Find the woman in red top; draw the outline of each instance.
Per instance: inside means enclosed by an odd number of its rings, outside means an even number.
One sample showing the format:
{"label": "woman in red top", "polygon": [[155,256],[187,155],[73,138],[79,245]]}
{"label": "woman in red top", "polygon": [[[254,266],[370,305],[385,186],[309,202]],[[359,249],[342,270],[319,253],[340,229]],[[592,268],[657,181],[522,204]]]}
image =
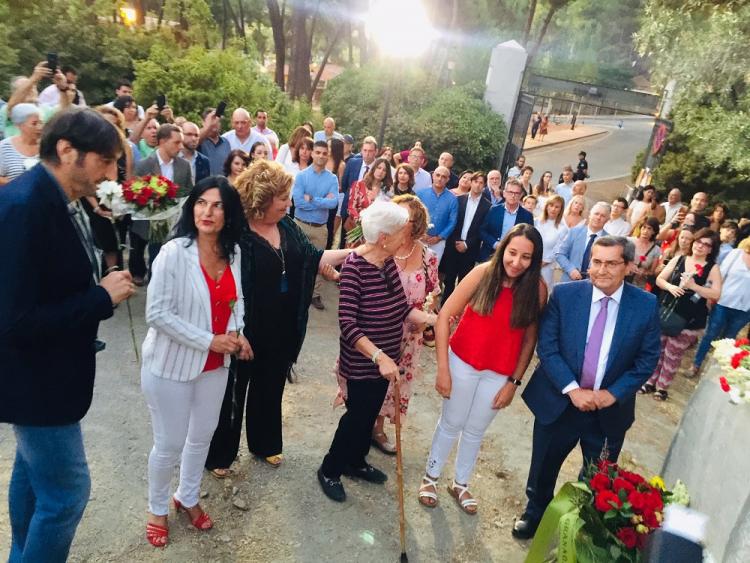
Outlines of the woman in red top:
{"label": "woman in red top", "polygon": [[[459,284],[441,309],[436,328],[437,370],[436,389],[444,399],[442,412],[435,431],[424,477],[419,492],[419,501],[427,507],[437,506],[437,480],[456,440],[460,436],[453,484],[447,488],[463,510],[471,515],[477,513],[477,503],[468,490],[468,482],[474,467],[484,433],[499,410],[509,405],[532,357],[537,337],[537,321],[547,298],[546,284],[541,280],[543,242],[537,230],[529,224],[517,224],[506,234],[489,262],[476,266]],[[450,319],[462,315],[454,334],[450,336]]]}

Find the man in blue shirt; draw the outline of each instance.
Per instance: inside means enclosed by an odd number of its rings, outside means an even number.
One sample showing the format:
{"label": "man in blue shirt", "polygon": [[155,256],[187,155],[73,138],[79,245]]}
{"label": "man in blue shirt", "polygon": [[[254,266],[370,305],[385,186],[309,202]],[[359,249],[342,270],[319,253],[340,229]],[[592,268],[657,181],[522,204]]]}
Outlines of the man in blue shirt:
{"label": "man in blue shirt", "polygon": [[208,108],[203,114],[203,126],[199,132],[199,140],[198,151],[209,159],[210,175],[223,175],[223,166],[231,150],[230,144],[228,140],[221,136],[221,118],[216,116],[216,110],[213,108]]}
{"label": "man in blue shirt", "polygon": [[[327,222],[329,210],[338,207],[338,195],[339,187],[337,177],[325,168],[328,158],[328,144],[324,141],[316,141],[313,146],[312,159],[312,164],[297,175],[293,187],[293,199],[295,207],[295,221],[309,239],[311,243],[319,249],[324,250],[327,242]],[[313,306],[320,310],[325,309],[320,295],[321,277],[317,275],[312,300]]]}
{"label": "man in blue shirt", "polygon": [[456,196],[445,188],[450,177],[450,172],[445,166],[438,166],[432,174],[432,186],[417,190],[416,195],[428,209],[431,225],[423,240],[437,255],[439,264],[445,249],[445,242],[456,226],[458,218],[458,201]]}
{"label": "man in blue shirt", "polygon": [[562,169],[562,182],[557,185],[554,191],[564,199],[566,208],[573,195],[573,187],[574,183],[573,178],[573,170],[571,166],[567,165]]}

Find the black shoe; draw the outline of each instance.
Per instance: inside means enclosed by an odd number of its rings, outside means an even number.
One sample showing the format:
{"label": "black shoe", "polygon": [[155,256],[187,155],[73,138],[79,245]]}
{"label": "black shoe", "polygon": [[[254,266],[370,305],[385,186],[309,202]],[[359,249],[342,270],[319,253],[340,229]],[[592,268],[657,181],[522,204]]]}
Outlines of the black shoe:
{"label": "black shoe", "polygon": [[316,296],[314,297],[313,297],[311,302],[314,307],[319,310],[323,310],[326,308],[325,307],[320,296]]}
{"label": "black shoe", "polygon": [[371,483],[380,484],[384,484],[388,478],[386,474],[374,467],[368,464],[364,464],[366,465],[360,468],[348,467],[344,470],[343,474],[351,478],[359,478]]}
{"label": "black shoe", "polygon": [[97,338],[94,342],[94,349],[95,353],[98,353],[103,351],[106,347],[106,342],[102,341]]}
{"label": "black shoe", "polygon": [[328,498],[337,502],[344,502],[346,499],[346,494],[343,485],[339,479],[330,479],[323,474],[322,467],[317,470],[317,476],[324,493]]}
{"label": "black shoe", "polygon": [[533,538],[539,525],[538,521],[532,520],[525,514],[516,520],[512,529],[512,536],[517,539],[526,540]]}

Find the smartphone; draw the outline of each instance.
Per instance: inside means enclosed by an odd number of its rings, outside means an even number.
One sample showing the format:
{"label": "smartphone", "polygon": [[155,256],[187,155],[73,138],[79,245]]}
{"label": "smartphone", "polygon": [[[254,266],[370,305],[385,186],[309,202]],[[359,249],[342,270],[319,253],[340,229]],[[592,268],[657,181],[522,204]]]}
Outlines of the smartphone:
{"label": "smartphone", "polygon": [[54,74],[57,69],[58,65],[58,56],[56,52],[47,53],[47,66],[50,71]]}
{"label": "smartphone", "polygon": [[156,99],[155,103],[157,107],[158,110],[160,111],[164,109],[166,105],[166,96],[163,94],[159,94]]}
{"label": "smartphone", "polygon": [[223,115],[226,109],[227,103],[224,101],[220,101],[216,108],[215,113],[216,117],[217,117],[221,118]]}

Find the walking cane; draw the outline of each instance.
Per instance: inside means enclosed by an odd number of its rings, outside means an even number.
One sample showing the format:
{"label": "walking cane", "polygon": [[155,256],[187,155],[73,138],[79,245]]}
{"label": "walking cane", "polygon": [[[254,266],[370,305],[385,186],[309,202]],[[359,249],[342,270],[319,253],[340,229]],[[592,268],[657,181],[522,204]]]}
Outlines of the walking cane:
{"label": "walking cane", "polygon": [[399,379],[403,372],[401,369],[399,375],[394,381],[395,409],[395,424],[397,456],[397,479],[398,487],[399,509],[400,543],[401,549],[400,562],[405,563],[409,561],[406,552],[405,525],[404,491],[403,474],[402,454],[401,433],[400,404],[400,387]]}

